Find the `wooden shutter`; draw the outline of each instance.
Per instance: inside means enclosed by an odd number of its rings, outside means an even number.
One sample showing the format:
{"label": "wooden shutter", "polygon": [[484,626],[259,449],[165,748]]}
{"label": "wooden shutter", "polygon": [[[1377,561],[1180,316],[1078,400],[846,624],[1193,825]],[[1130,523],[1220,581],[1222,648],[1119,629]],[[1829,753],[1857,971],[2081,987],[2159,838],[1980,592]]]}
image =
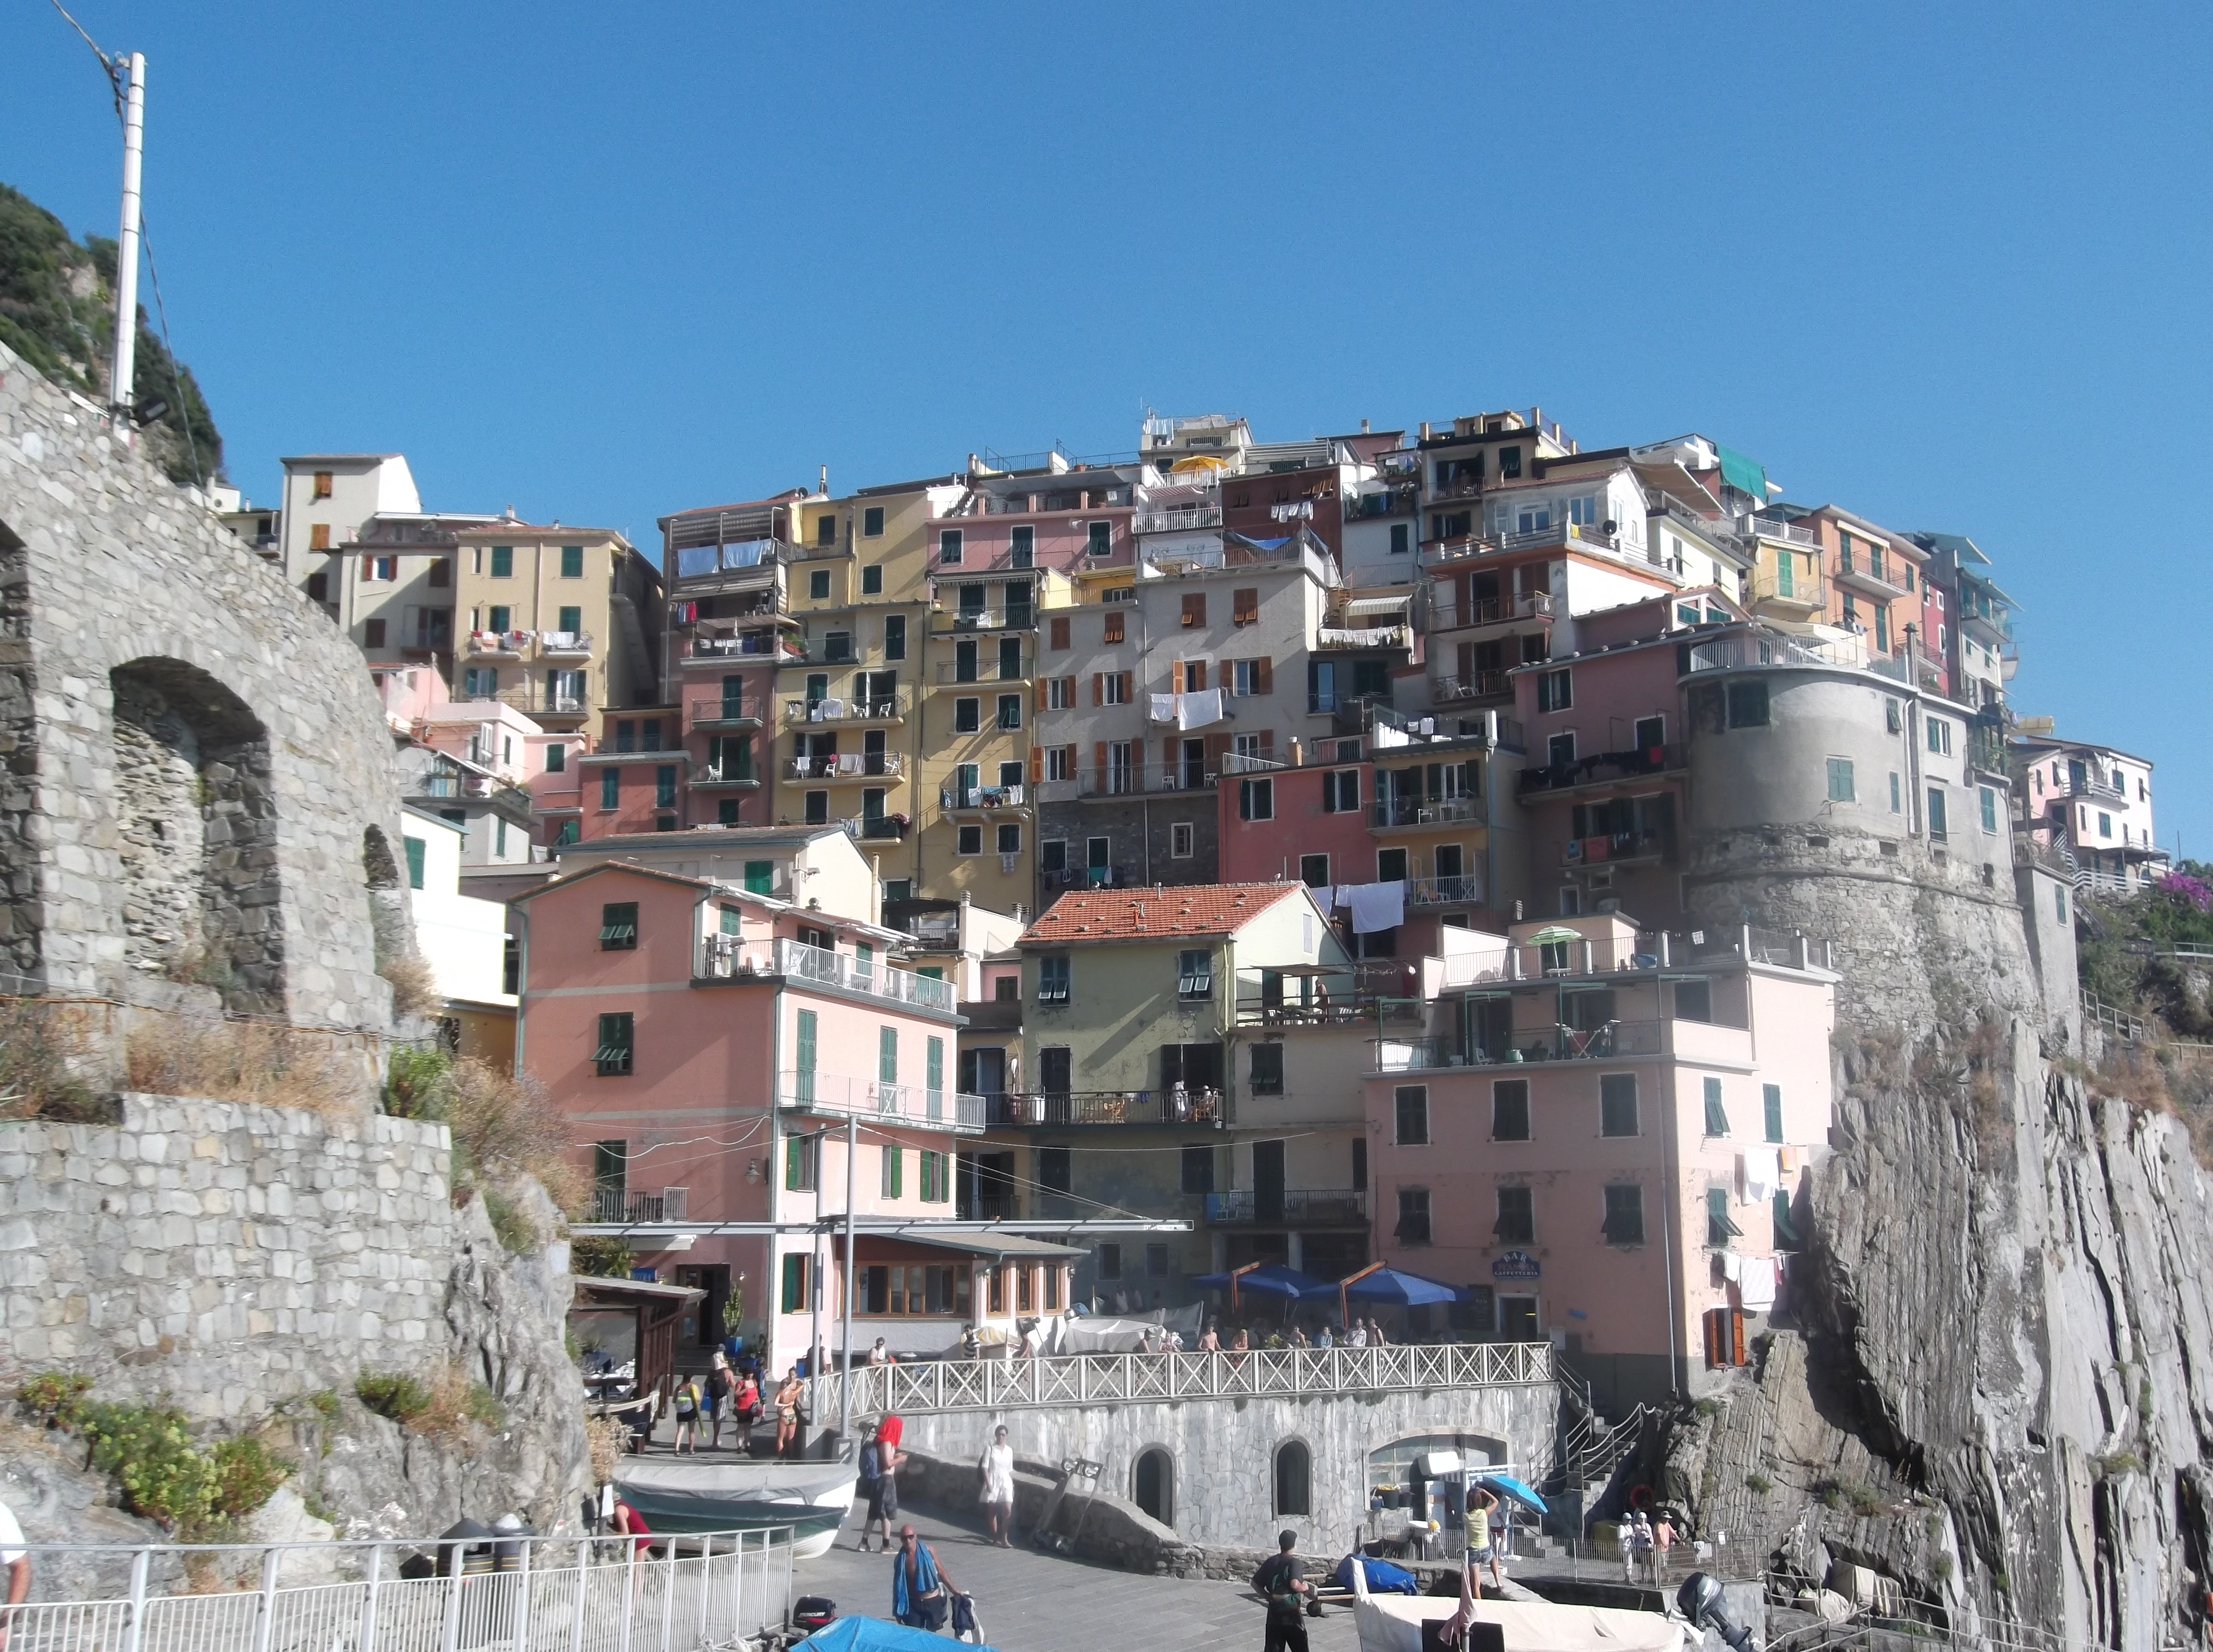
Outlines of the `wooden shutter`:
{"label": "wooden shutter", "polygon": [[1041,676],[1035,680],[1033,690],[1035,710],[1040,711],[1048,710],[1049,679]]}
{"label": "wooden shutter", "polygon": [[1181,623],[1185,628],[1203,627],[1205,623],[1205,596],[1203,592],[1186,593],[1182,597]]}
{"label": "wooden shutter", "polygon": [[375,576],[375,558],[371,555],[364,554],[361,558],[361,579],[365,582],[373,580]]}
{"label": "wooden shutter", "polygon": [[1092,681],[1092,703],[1094,707],[1104,704],[1104,694],[1103,686],[1105,673],[1094,673]]}
{"label": "wooden shutter", "polygon": [[1057,617],[1051,619],[1049,628],[1050,647],[1057,650],[1068,649],[1070,645],[1070,622],[1067,617]]}
{"label": "wooden shutter", "polygon": [[1180,772],[1180,739],[1171,735],[1161,741],[1164,783],[1174,783],[1167,778]]}
{"label": "wooden shutter", "polygon": [[315,551],[327,551],[330,547],[330,527],[328,524],[314,524],[310,527],[310,549]]}
{"label": "wooden shutter", "polygon": [[1726,1362],[1722,1356],[1722,1322],[1727,1313],[1727,1309],[1710,1309],[1702,1315],[1706,1367],[1710,1369],[1717,1369]]}
{"label": "wooden shutter", "polygon": [[1180,659],[1171,661],[1170,681],[1170,692],[1180,693],[1185,692],[1186,687],[1185,662]]}
{"label": "wooden shutter", "polygon": [[1272,761],[1273,754],[1273,730],[1263,729],[1259,734],[1259,755]]}
{"label": "wooden shutter", "polygon": [[1271,659],[1265,656],[1253,661],[1253,692],[1257,695],[1265,695],[1272,693]]}
{"label": "wooden shutter", "polygon": [[1133,673],[1127,671],[1119,674],[1122,703],[1126,704],[1133,702]]}
{"label": "wooden shutter", "polygon": [[1258,618],[1259,595],[1257,588],[1240,588],[1233,592],[1233,620],[1235,625],[1243,625],[1256,622]]}
{"label": "wooden shutter", "polygon": [[1205,735],[1205,770],[1209,773],[1219,776],[1224,769],[1223,759],[1231,747],[1232,736],[1226,734]]}
{"label": "wooden shutter", "polygon": [[1030,752],[1029,770],[1030,782],[1033,785],[1042,783],[1045,777],[1045,747],[1033,745]]}
{"label": "wooden shutter", "polygon": [[1103,795],[1106,791],[1108,770],[1108,744],[1103,741],[1094,742],[1094,771],[1096,778],[1095,786],[1097,792]]}
{"label": "wooden shutter", "polygon": [[1744,1314],[1741,1310],[1729,1309],[1724,1311],[1728,1315],[1729,1323],[1731,1364],[1741,1367],[1748,1363],[1745,1343]]}
{"label": "wooden shutter", "polygon": [[1125,638],[1125,615],[1118,610],[1103,616],[1102,639],[1105,643],[1121,643]]}
{"label": "wooden shutter", "polygon": [[1207,687],[1208,670],[1207,661],[1201,658],[1186,663],[1186,686],[1191,692],[1204,692]]}

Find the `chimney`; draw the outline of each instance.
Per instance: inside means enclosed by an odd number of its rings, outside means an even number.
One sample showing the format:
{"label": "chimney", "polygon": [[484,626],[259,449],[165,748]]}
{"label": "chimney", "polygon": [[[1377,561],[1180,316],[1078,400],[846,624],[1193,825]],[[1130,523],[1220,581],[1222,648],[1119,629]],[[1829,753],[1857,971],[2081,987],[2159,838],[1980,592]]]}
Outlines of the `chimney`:
{"label": "chimney", "polygon": [[978,456],[972,451],[966,457],[966,473],[972,476],[978,472]]}
{"label": "chimney", "polygon": [[820,467],[818,484],[818,496],[826,497],[828,496],[826,464]]}
{"label": "chimney", "polygon": [[1370,433],[1370,420],[1363,417],[1360,422],[1360,431],[1363,434]]}
{"label": "chimney", "polygon": [[1422,421],[1418,428],[1419,439],[1425,441],[1430,437],[1431,432],[1431,426],[1429,421]]}

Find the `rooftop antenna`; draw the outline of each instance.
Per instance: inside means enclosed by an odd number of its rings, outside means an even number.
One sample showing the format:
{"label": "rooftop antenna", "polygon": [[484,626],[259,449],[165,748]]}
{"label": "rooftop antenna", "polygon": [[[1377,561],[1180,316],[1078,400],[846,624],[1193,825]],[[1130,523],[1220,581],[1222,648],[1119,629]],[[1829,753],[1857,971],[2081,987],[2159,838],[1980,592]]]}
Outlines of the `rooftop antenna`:
{"label": "rooftop antenna", "polygon": [[124,165],[118,251],[114,336],[109,402],[119,415],[127,417],[132,404],[137,283],[141,234],[141,181],[146,60],[143,53],[131,52],[123,66],[126,79],[124,92]]}

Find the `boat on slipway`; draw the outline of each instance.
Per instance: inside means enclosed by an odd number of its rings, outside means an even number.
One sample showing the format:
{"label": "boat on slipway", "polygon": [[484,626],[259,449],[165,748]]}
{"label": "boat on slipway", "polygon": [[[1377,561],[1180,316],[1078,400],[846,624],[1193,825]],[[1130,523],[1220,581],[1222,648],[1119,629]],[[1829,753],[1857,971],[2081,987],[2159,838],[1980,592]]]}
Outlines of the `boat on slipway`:
{"label": "boat on slipway", "polygon": [[614,1478],[618,1495],[637,1509],[655,1533],[794,1528],[796,1559],[812,1559],[827,1551],[852,1506],[857,1473],[853,1463],[680,1458],[655,1455],[624,1457]]}

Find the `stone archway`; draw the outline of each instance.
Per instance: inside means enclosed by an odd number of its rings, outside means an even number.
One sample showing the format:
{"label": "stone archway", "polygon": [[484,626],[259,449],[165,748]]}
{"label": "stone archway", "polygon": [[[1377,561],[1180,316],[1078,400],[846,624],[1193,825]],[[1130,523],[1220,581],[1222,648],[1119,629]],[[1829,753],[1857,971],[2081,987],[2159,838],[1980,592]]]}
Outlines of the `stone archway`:
{"label": "stone archway", "polygon": [[111,670],[114,791],[126,967],[134,972],[203,984],[218,991],[229,1009],[279,1014],[285,1007],[285,958],[270,748],[265,728],[241,698],[203,670],[174,659],[141,658]]}

